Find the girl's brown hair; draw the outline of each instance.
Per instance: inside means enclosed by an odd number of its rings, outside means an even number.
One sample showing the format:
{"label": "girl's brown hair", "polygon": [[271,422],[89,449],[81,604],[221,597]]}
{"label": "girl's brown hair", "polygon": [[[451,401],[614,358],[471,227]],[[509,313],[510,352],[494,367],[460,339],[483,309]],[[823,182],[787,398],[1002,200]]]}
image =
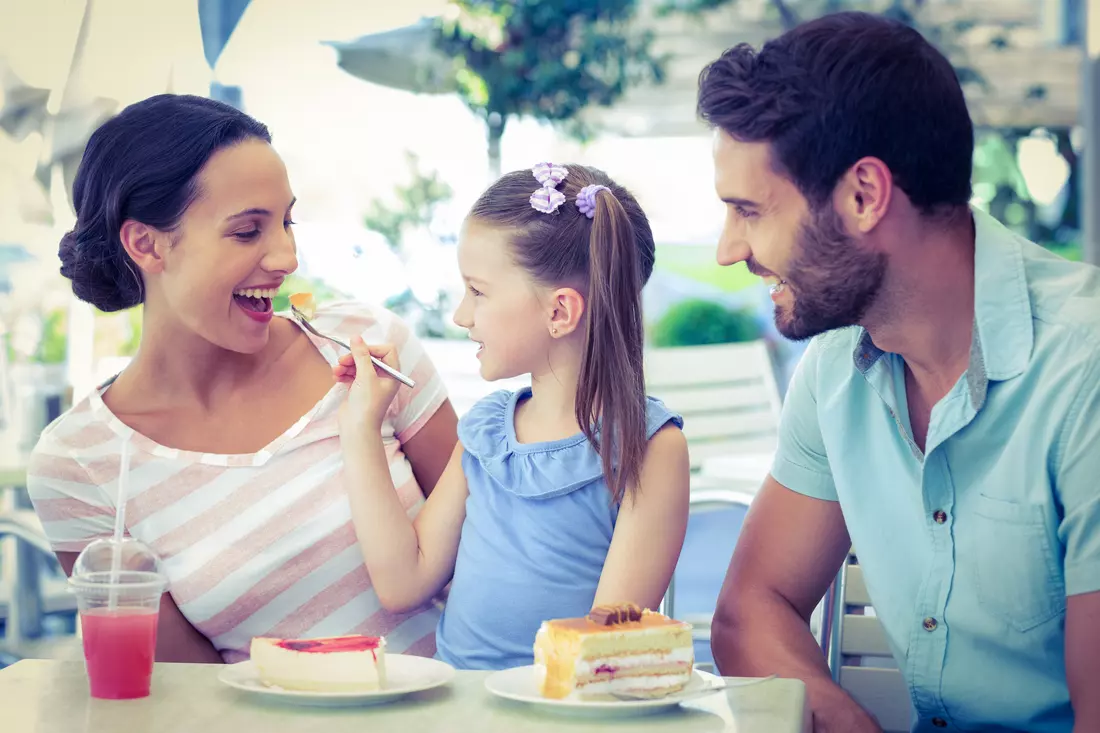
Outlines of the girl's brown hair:
{"label": "girl's brown hair", "polygon": [[[529,170],[510,172],[493,184],[476,202],[469,217],[484,224],[509,229],[515,259],[540,285],[577,287],[586,296],[585,343],[575,403],[575,415],[584,433],[600,453],[605,478],[616,503],[622,501],[628,487],[635,491],[646,446],[646,395],[643,368],[644,341],[641,290],[652,274],[655,258],[655,244],[648,220],[634,197],[600,170],[569,163],[567,178],[556,187],[567,199],[553,214],[544,214],[530,206],[529,197],[541,186]],[[595,195],[594,217],[590,219],[575,206],[581,188],[594,184],[608,187]]]}

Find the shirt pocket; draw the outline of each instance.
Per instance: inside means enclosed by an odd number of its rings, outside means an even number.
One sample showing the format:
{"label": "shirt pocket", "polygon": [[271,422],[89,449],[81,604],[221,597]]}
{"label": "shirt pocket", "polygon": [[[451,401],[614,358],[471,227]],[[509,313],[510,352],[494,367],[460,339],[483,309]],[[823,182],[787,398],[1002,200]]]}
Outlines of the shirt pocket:
{"label": "shirt pocket", "polygon": [[979,495],[975,510],[975,524],[981,540],[976,566],[977,596],[984,610],[1003,621],[1019,632],[1026,632],[1065,612],[1064,579],[1053,553],[1042,507],[1017,503]]}

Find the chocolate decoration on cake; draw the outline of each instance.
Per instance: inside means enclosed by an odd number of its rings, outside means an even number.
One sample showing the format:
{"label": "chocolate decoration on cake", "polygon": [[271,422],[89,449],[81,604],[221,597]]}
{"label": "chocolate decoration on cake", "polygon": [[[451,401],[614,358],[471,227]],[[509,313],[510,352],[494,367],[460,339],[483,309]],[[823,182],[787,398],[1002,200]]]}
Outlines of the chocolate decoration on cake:
{"label": "chocolate decoration on cake", "polygon": [[642,618],[642,609],[633,603],[624,603],[594,607],[588,615],[589,620],[599,625],[610,626],[631,622],[638,621]]}

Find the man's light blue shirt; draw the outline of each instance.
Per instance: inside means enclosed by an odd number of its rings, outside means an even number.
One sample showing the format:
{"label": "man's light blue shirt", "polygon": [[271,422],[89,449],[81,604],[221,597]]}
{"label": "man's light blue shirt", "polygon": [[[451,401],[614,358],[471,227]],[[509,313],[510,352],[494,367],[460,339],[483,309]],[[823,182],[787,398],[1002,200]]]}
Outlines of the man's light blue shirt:
{"label": "man's light blue shirt", "polygon": [[1014,234],[980,211],[975,211],[975,327],[968,370],[932,411],[923,453],[911,439],[902,358],[877,349],[863,328],[842,329],[815,338],[798,366],[786,398],[773,477],[788,488],[816,498],[839,502],[875,608],[908,684],[917,717],[914,731],[983,730],[1071,731],[1073,720],[1065,674],[1064,625],[1066,596],[1100,591],[1100,269],[1067,261]]}

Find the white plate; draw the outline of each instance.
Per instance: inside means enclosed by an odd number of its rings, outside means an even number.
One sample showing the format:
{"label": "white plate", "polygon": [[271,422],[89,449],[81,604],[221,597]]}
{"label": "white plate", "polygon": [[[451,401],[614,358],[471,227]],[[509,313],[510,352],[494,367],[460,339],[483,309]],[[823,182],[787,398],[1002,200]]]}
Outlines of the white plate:
{"label": "white plate", "polygon": [[687,686],[679,692],[658,699],[618,699],[610,697],[598,699],[548,699],[540,694],[534,666],[525,666],[499,671],[486,678],[485,686],[489,692],[502,698],[543,707],[551,711],[606,717],[618,717],[640,715],[667,710],[723,687],[723,678],[695,669]]}
{"label": "white plate", "polygon": [[289,690],[267,686],[261,680],[253,661],[247,661],[227,666],[219,673],[219,680],[230,687],[300,705],[331,707],[363,706],[387,703],[412,693],[429,690],[450,683],[456,674],[454,668],[443,662],[429,658],[397,654],[386,654],[385,661],[387,684],[383,689],[366,692],[320,692]]}

